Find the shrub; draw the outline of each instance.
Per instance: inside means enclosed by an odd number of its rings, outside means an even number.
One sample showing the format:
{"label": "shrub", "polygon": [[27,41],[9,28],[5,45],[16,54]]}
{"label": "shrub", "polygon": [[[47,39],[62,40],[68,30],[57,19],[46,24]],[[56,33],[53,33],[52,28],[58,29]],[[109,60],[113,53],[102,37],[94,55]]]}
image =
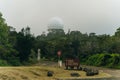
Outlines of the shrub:
{"label": "shrub", "polygon": [[9,59],[9,65],[14,66],[20,66],[21,64],[19,60],[15,59],[11,59],[10,61]]}
{"label": "shrub", "polygon": [[7,66],[8,64],[6,60],[0,60],[0,66]]}
{"label": "shrub", "polygon": [[97,54],[89,56],[89,57],[86,61],[85,63],[88,65],[99,66],[112,67],[110,68],[118,66],[119,68],[120,64],[120,58],[118,54],[113,54],[103,53],[101,54]]}

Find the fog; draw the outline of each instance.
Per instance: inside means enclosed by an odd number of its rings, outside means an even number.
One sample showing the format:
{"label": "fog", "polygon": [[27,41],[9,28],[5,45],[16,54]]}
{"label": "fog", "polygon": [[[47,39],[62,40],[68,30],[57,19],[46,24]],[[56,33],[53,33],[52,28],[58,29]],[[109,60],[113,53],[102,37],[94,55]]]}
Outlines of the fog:
{"label": "fog", "polygon": [[20,29],[27,26],[31,27],[32,33],[36,34],[34,35],[38,35],[40,34],[44,31],[46,32],[48,27],[47,27],[49,23],[49,20],[54,17],[58,17],[62,19],[64,23],[64,29],[67,33],[68,29],[74,30],[78,30],[84,33],[88,32],[86,33],[94,32],[98,34],[114,34],[114,33],[119,26],[120,28],[120,0],[0,0],[0,11],[3,15],[3,16],[6,20],[7,24],[16,28],[17,31],[20,31]]}

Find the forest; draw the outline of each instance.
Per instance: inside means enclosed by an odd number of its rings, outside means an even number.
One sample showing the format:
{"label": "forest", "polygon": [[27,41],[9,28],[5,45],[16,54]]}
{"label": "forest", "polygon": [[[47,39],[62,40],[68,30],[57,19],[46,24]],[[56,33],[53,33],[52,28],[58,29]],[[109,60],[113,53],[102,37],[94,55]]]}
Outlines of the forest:
{"label": "forest", "polygon": [[0,66],[12,66],[29,65],[37,63],[37,50],[40,49],[41,49],[41,54],[42,60],[46,60],[57,61],[58,57],[57,55],[57,51],[60,50],[62,51],[61,60],[63,60],[64,61],[67,55],[68,56],[69,55],[78,57],[80,60],[80,64],[90,65],[95,66],[100,66],[114,68],[120,68],[120,28],[116,29],[116,32],[112,35],[104,34],[100,35],[96,35],[96,33],[82,33],[79,31],[71,31],[69,30],[66,34],[63,29],[57,30],[51,30],[53,31],[46,33],[48,34],[43,33],[40,35],[34,36],[31,32],[29,27],[22,28],[21,31],[17,32],[14,27],[10,26],[6,23],[4,18],[3,18],[1,12],[0,14]]}

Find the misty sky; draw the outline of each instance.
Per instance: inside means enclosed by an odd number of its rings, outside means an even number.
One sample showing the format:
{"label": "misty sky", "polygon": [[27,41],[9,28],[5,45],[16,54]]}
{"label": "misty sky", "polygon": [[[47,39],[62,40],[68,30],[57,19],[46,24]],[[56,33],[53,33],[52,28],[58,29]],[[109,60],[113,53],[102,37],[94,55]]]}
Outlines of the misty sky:
{"label": "misty sky", "polygon": [[0,0],[0,11],[8,24],[9,25],[15,27],[17,31],[20,31],[20,29],[27,26],[27,25],[31,27],[32,33],[34,33],[36,35],[40,34],[44,31],[47,31],[47,26],[49,22],[49,20],[53,17],[59,17],[63,20],[65,27],[64,25],[64,30],[67,32],[68,29],[75,30],[79,30],[83,33],[87,33],[94,32],[98,34],[114,34],[114,33],[119,26],[120,28],[120,0]]}

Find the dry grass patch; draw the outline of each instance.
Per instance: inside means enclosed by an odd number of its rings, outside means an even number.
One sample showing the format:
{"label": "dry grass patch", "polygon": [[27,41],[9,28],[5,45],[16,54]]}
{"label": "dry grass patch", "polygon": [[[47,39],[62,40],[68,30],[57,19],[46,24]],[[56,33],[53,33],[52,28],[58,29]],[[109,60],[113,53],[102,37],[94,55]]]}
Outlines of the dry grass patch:
{"label": "dry grass patch", "polygon": [[[73,72],[75,72],[80,74],[80,78],[85,78],[87,77],[85,72],[81,71],[73,70],[65,70],[62,68],[54,67],[40,66],[32,66],[30,67],[1,67],[0,70],[0,80],[55,80],[57,78],[73,78],[69,75]],[[99,73],[101,74],[97,75],[91,77],[104,77],[108,76],[106,77],[111,76],[105,73],[101,72]],[[47,77],[47,73],[48,71],[52,71],[54,72],[54,76],[52,77]]]}

